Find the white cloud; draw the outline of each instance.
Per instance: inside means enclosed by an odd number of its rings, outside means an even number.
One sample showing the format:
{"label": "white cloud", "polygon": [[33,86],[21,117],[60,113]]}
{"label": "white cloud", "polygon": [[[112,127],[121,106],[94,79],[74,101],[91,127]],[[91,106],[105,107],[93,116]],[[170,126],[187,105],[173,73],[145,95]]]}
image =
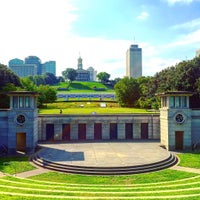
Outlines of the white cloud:
{"label": "white cloud", "polygon": [[137,16],[137,19],[142,20],[144,20],[148,18],[149,16],[150,15],[146,12],[141,12],[139,16]]}
{"label": "white cloud", "polygon": [[191,31],[191,29],[200,28],[200,18],[198,18],[193,20],[180,24],[170,27],[173,29],[186,29],[186,30],[190,29]]}
{"label": "white cloud", "polygon": [[86,69],[91,66],[95,68],[99,72],[105,71],[110,74],[111,74],[111,78],[118,77],[123,77],[125,74],[125,68],[126,64],[125,57],[126,51],[130,45],[130,41],[124,40],[110,40],[98,37],[94,38],[90,38],[74,36],[72,36],[66,40],[62,50],[65,53],[61,55],[57,54],[60,58],[56,60],[59,60],[63,62],[57,63],[59,67],[59,74],[66,68],[71,67],[77,69],[77,60],[80,52],[81,56],[83,60],[83,68]]}
{"label": "white cloud", "polygon": [[143,67],[143,73],[144,71],[143,75],[146,76],[152,75],[150,76],[152,76],[164,69],[168,67],[173,66],[180,62],[182,60],[176,59],[169,59],[168,57],[168,59],[160,57],[147,57],[142,61],[146,64]]}
{"label": "white cloud", "polygon": [[0,9],[1,7],[0,18],[1,29],[0,38],[1,49],[0,53],[1,63],[7,64],[8,60],[18,57],[22,59],[29,55],[35,55],[39,57],[43,60],[47,59],[51,59],[56,60],[56,56],[58,53],[62,54],[62,51],[64,42],[71,30],[71,25],[79,17],[72,12],[78,10],[72,6],[71,1],[61,0],[58,1],[54,0],[36,0],[32,1],[22,0],[7,0],[5,1],[0,1]]}
{"label": "white cloud", "polygon": [[177,3],[185,4],[189,4],[196,1],[196,2],[200,0],[164,0],[167,1],[169,5],[173,5]]}
{"label": "white cloud", "polygon": [[188,45],[196,45],[194,44],[198,45],[200,42],[200,29],[195,31],[194,31],[188,34],[182,35],[178,37],[176,41],[173,42],[166,45],[165,47],[168,48],[182,46],[186,46],[187,49],[188,47]]}

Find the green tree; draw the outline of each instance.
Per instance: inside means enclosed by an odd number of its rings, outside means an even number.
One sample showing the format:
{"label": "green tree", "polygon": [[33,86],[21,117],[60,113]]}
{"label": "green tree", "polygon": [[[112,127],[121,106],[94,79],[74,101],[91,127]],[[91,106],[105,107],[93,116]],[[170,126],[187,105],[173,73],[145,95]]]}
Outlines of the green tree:
{"label": "green tree", "polygon": [[20,78],[12,71],[11,70],[7,68],[7,66],[0,64],[0,108],[9,108],[9,97],[7,96],[7,92],[16,90],[17,88],[17,87],[21,86]]}
{"label": "green tree", "polygon": [[115,90],[117,99],[120,105],[120,106],[125,107],[132,107],[137,104],[136,103],[140,96],[140,89],[139,85],[137,81],[137,79],[125,77],[126,78],[121,79],[115,86],[114,88]]}
{"label": "green tree", "polygon": [[30,77],[23,77],[25,78],[21,78],[22,88],[27,91],[36,91],[36,86],[33,81],[32,81]]}
{"label": "green tree", "polygon": [[102,82],[103,83],[107,83],[109,80],[110,76],[111,75],[105,72],[101,72],[97,74],[97,76],[98,80]]}
{"label": "green tree", "polygon": [[6,83],[8,84],[4,85],[0,91],[0,108],[9,108],[10,103],[10,99],[8,95],[7,96],[7,92],[14,91],[16,91],[18,89],[15,85],[11,83]]}
{"label": "green tree", "polygon": [[46,73],[43,75],[43,76],[45,84],[54,85],[58,83],[58,81],[56,77],[53,73],[48,73],[50,72]]}
{"label": "green tree", "polygon": [[139,85],[140,91],[140,97],[138,101],[137,102],[137,106],[142,108],[151,109],[151,108],[155,109],[159,108],[160,103],[159,105],[158,97],[155,96],[155,93],[150,92],[153,90],[152,87],[152,77],[140,77],[136,79]]}
{"label": "green tree", "polygon": [[0,89],[3,89],[1,88],[10,83],[11,83],[16,86],[21,86],[20,78],[12,71],[10,69],[9,70],[7,66],[0,64]]}
{"label": "green tree", "polygon": [[57,94],[56,90],[48,85],[41,85],[37,88],[37,92],[41,93],[40,94],[40,96],[38,98],[38,107],[42,107],[44,103],[51,103],[55,102],[57,98],[56,94]]}
{"label": "green tree", "polygon": [[71,82],[75,80],[77,76],[77,73],[75,69],[71,68],[68,68],[62,72],[62,76],[63,76],[65,80],[69,80]]}

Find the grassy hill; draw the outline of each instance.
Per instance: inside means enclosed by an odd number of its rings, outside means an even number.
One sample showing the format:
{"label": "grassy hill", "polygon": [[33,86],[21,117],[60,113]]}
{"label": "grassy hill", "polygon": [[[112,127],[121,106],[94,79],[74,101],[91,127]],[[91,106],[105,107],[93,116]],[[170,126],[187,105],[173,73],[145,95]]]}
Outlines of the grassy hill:
{"label": "grassy hill", "polygon": [[[67,82],[62,82],[57,85],[58,86],[54,86],[56,89],[61,88],[68,88],[68,90],[66,91],[58,91],[59,93],[68,92],[91,92],[89,93],[94,92],[107,92],[111,93],[114,92],[113,88],[110,87],[103,84],[99,82],[85,82],[75,81],[70,84]],[[102,91],[95,91],[94,88],[101,89],[105,89]]]}

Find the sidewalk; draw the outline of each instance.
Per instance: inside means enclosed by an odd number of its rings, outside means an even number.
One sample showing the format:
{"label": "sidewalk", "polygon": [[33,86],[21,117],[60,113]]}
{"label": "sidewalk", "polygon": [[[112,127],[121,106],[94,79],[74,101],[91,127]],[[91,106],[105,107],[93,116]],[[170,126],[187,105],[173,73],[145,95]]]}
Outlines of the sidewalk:
{"label": "sidewalk", "polygon": [[0,178],[4,176],[6,175],[4,173],[0,171]]}
{"label": "sidewalk", "polygon": [[45,173],[50,171],[50,170],[42,168],[38,168],[36,169],[20,173],[15,174],[16,177],[25,178],[29,177],[34,176]]}
{"label": "sidewalk", "polygon": [[178,166],[174,166],[169,169],[171,169],[180,171],[184,171],[187,172],[200,174],[200,169],[186,167]]}

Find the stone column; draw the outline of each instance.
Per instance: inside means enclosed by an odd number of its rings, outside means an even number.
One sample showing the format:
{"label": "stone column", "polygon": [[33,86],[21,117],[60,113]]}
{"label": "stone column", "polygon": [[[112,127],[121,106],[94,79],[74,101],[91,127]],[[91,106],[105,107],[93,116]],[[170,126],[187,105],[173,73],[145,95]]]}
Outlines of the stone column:
{"label": "stone column", "polygon": [[125,139],[125,123],[123,122],[118,122],[118,127],[117,125],[118,129],[117,131],[118,133],[118,138],[116,139]]}
{"label": "stone column", "polygon": [[92,121],[88,121],[88,123],[86,125],[86,139],[89,140],[93,140],[94,138],[94,122]]}
{"label": "stone column", "polygon": [[56,124],[55,122],[54,127],[54,138],[55,142],[57,140],[62,140],[62,124]]}
{"label": "stone column", "polygon": [[133,126],[133,139],[141,139],[141,124],[139,123],[134,123]]}
{"label": "stone column", "polygon": [[104,121],[102,124],[102,138],[103,140],[108,139],[110,139],[110,129],[109,122],[108,121]]}
{"label": "stone column", "polygon": [[78,140],[78,123],[72,122],[70,124],[70,139],[73,140]]}

